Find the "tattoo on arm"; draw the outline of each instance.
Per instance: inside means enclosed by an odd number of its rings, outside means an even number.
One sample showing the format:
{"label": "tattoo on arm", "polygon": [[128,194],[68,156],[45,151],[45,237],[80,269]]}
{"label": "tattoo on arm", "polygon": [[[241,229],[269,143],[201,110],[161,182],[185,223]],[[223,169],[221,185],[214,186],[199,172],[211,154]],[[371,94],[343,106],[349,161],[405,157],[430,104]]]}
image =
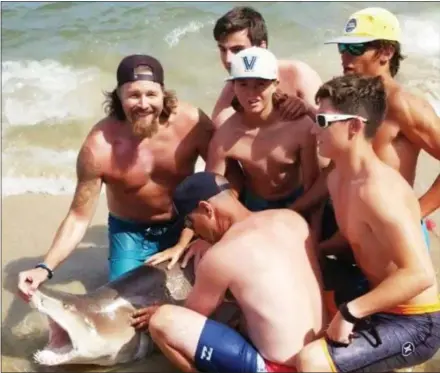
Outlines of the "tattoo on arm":
{"label": "tattoo on arm", "polygon": [[78,180],[74,198],[72,204],[72,209],[77,209],[85,207],[99,192],[101,187],[101,179],[102,165],[96,158],[88,145],[84,145],[81,149],[78,156],[76,168],[77,170],[77,176]]}

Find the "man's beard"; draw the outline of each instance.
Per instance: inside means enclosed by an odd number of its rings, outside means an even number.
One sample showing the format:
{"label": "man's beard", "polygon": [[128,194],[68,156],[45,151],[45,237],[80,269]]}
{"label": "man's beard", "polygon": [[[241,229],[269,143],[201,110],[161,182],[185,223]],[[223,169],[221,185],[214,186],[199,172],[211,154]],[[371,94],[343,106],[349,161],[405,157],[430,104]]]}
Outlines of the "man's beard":
{"label": "man's beard", "polygon": [[147,123],[144,117],[138,117],[136,118],[132,118],[134,119],[131,124],[131,127],[134,135],[141,138],[151,138],[158,130],[159,126],[159,122],[155,116],[152,120]]}

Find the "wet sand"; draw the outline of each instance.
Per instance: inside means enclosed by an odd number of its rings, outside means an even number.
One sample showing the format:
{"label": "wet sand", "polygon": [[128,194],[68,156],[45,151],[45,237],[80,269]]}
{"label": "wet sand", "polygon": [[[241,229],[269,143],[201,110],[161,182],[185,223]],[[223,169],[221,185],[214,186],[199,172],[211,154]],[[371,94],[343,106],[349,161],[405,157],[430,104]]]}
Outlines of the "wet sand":
{"label": "wet sand", "polygon": [[[46,345],[47,339],[47,323],[44,317],[16,296],[17,272],[31,268],[41,260],[50,244],[59,223],[64,217],[70,204],[71,198],[63,196],[24,195],[8,197],[3,200],[2,259],[2,371],[28,371],[51,372],[60,371],[60,367],[44,367],[32,363],[32,354]],[[69,259],[57,269],[53,278],[46,285],[73,293],[83,293],[104,284],[107,278],[107,237],[106,226],[107,210],[104,197],[102,197],[95,216],[82,242]],[[127,365],[110,367],[85,366],[81,365],[61,367],[63,371],[105,371],[142,372],[176,371],[162,355],[156,354],[146,360]]]}

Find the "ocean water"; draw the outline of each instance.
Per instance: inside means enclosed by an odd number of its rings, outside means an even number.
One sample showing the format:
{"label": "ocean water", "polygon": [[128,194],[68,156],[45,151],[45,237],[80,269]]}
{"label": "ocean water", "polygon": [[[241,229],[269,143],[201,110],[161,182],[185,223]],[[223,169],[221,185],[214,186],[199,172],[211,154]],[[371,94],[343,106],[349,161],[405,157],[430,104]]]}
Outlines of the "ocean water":
{"label": "ocean water", "polygon": [[[2,196],[28,193],[68,194],[73,192],[75,181],[75,161],[79,147],[90,129],[103,115],[103,92],[114,88],[116,67],[123,56],[134,53],[147,53],[157,56],[164,65],[167,87],[175,90],[180,98],[197,105],[210,114],[227,75],[220,62],[212,31],[215,20],[235,5],[245,3],[219,2],[156,2],[152,3],[108,2],[15,2],[1,4],[2,122]],[[398,79],[408,87],[426,96],[440,114],[440,4],[431,2],[394,3],[352,2],[257,2],[247,4],[261,11],[266,20],[269,32],[269,47],[279,58],[303,60],[315,68],[324,80],[341,73],[341,68],[336,47],[323,45],[323,41],[340,33],[347,18],[352,12],[367,6],[384,6],[397,14],[403,29],[403,53],[407,55]],[[57,368],[38,367],[30,363],[29,357],[45,340],[45,324],[39,316],[33,313],[19,324],[19,330],[10,330],[6,325],[2,333],[6,349],[14,353],[2,353],[2,371],[38,371],[57,372]],[[95,367],[68,367],[66,371],[159,371],[169,371],[171,367],[162,362],[154,364],[149,360],[138,364],[104,369]],[[12,333],[21,337],[9,338]]]}
{"label": "ocean water", "polygon": [[[76,154],[87,132],[103,115],[103,91],[114,89],[116,68],[121,58],[132,53],[148,53],[158,57],[164,66],[167,87],[175,90],[180,98],[200,107],[210,114],[227,74],[220,62],[212,31],[216,19],[238,3],[226,2],[153,2],[149,3],[111,2],[17,2],[1,4],[2,36],[2,196],[29,192],[34,193],[67,194],[74,191]],[[378,3],[332,2],[256,2],[251,4],[262,13],[266,20],[269,32],[269,47],[278,57],[303,60],[315,68],[324,80],[339,74],[341,69],[336,47],[322,44],[324,40],[340,33],[347,17],[355,10]],[[379,3],[397,14],[403,29],[403,52],[407,57],[398,78],[406,85],[426,96],[440,113],[440,4],[435,2],[391,3]]]}

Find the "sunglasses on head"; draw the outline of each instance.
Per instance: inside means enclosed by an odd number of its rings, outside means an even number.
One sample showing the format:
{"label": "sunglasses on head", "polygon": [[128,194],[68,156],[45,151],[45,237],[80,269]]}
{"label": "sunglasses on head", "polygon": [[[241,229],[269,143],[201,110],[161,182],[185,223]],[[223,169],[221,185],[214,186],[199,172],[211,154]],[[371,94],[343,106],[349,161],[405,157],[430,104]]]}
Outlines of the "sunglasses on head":
{"label": "sunglasses on head", "polygon": [[327,128],[331,124],[334,122],[341,121],[345,121],[351,119],[358,119],[364,122],[368,121],[364,118],[360,116],[345,114],[317,114],[316,117],[316,122],[320,128]]}
{"label": "sunglasses on head", "polygon": [[338,46],[339,53],[342,54],[346,52],[354,56],[359,56],[363,55],[370,45],[372,43],[357,43],[353,44],[339,43]]}

